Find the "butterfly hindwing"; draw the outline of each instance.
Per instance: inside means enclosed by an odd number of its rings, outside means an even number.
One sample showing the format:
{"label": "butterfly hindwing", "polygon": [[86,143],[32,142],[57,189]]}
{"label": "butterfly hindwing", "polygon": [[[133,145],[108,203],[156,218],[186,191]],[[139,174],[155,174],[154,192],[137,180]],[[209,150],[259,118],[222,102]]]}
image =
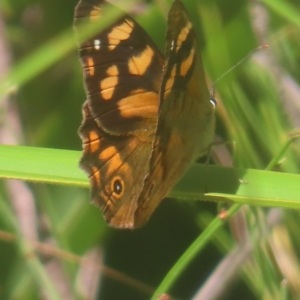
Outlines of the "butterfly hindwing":
{"label": "butterfly hindwing", "polygon": [[86,101],[83,106],[83,111],[84,119],[81,128],[80,135],[83,142],[83,155],[80,162],[81,167],[88,173],[91,183],[91,195],[93,203],[102,209],[104,217],[109,224],[114,227],[125,228],[134,228],[134,216],[137,206],[136,200],[142,189],[144,176],[148,171],[148,164],[144,161],[148,161],[151,153],[151,142],[146,141],[142,142],[135,135],[125,136],[113,136],[106,133],[97,125],[90,113],[88,103]]}

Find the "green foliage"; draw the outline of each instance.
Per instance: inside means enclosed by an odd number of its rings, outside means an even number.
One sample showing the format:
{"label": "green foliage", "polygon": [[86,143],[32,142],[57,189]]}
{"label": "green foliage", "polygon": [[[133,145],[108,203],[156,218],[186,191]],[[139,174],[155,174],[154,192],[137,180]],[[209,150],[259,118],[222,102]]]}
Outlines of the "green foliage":
{"label": "green foliage", "polygon": [[[155,300],[162,292],[169,293],[178,299],[189,299],[198,291],[203,300],[217,292],[220,299],[300,299],[300,244],[299,240],[300,166],[299,118],[300,50],[300,3],[296,1],[266,0],[257,3],[234,0],[183,1],[189,10],[197,31],[206,72],[211,83],[261,43],[270,47],[256,52],[216,84],[218,106],[217,135],[225,141],[234,141],[235,146],[232,152],[235,169],[196,164],[174,189],[170,196],[178,200],[165,200],[144,228],[130,232],[107,228],[99,210],[88,203],[87,178],[77,166],[81,144],[76,132],[81,120],[81,106],[85,98],[72,26],[73,11],[77,1],[5,1],[0,2],[0,17],[4,22],[4,34],[0,34],[1,42],[7,43],[7,48],[1,49],[0,84],[0,138],[3,143],[13,142],[22,147],[0,146],[0,177],[26,180],[21,182],[0,180],[0,299],[11,299],[94,299],[86,295],[93,290],[93,279],[103,274],[101,290],[97,299],[150,299],[156,289]],[[137,19],[157,43],[160,49],[164,49],[164,32],[161,28],[170,2],[157,1],[146,5],[145,11],[137,10]],[[217,205],[213,202],[200,202],[193,199],[221,201],[225,207],[236,201],[225,213],[225,220],[217,217]],[[92,249],[101,254],[105,267],[101,268],[101,256],[93,257]],[[96,28],[84,28],[82,35]],[[115,16],[108,15],[106,22],[110,22]]]}

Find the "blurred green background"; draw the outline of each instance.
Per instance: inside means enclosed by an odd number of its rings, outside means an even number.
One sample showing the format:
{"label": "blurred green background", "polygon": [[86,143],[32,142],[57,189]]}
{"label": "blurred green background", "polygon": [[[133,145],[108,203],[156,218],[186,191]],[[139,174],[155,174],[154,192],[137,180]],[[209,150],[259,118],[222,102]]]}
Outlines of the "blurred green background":
{"label": "blurred green background", "polygon": [[[146,226],[134,231],[121,231],[109,228],[104,222],[100,211],[89,203],[89,191],[85,189],[0,180],[0,299],[150,299],[151,294],[129,284],[122,276],[127,275],[155,289],[181,255],[217,214],[216,203],[178,201],[171,199],[164,200]],[[235,141],[233,164],[238,167],[264,169],[283,146],[290,134],[300,127],[300,2],[296,0],[256,1],[232,0],[186,0],[185,3],[197,32],[209,85],[257,46],[268,43],[270,47],[255,53],[220,81],[216,86],[218,107],[217,136],[225,141]],[[28,74],[44,63],[49,65],[32,78],[25,74],[24,84],[12,88],[0,101],[0,140],[1,144],[12,144],[61,149],[80,150],[82,144],[76,133],[81,121],[81,106],[85,99],[81,70],[77,56],[76,43],[72,33],[73,13],[77,0],[60,1],[32,0],[15,1],[0,0],[0,78],[11,70],[15,70],[22,61],[46,45],[45,51],[33,58],[27,69]],[[214,299],[195,293],[202,287],[207,289],[210,296],[221,286],[221,293],[217,299],[300,299],[300,266],[299,211],[245,207],[217,234],[180,277],[170,292],[174,299]],[[156,0],[137,4],[129,13],[140,23],[163,51],[164,47],[165,18],[171,1]],[[299,174],[300,164],[299,140],[289,147],[284,159],[275,170]],[[61,249],[90,260],[91,264],[71,262],[67,254],[53,253],[53,248],[40,249],[34,254],[28,240],[39,240],[42,244]],[[65,53],[58,37],[62,34],[68,39],[70,51]],[[229,261],[221,276],[215,269],[226,257]],[[228,256],[234,247],[249,243],[251,247]],[[53,64],[46,49],[51,46],[58,58]],[[14,233],[18,239],[6,241],[3,232]],[[222,162],[231,164],[231,160],[223,152],[218,155]],[[124,275],[96,267],[102,264]],[[204,283],[211,276],[211,286]],[[239,266],[233,263],[241,259]],[[288,283],[282,284],[284,277]]]}

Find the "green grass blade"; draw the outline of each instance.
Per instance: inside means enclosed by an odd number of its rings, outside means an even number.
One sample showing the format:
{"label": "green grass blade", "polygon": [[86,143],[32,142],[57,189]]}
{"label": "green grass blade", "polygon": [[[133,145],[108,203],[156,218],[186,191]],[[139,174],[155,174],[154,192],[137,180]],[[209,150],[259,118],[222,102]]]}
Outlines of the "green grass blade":
{"label": "green grass blade", "polygon": [[[218,166],[207,166],[198,164],[194,164],[189,171],[172,190],[170,196],[176,198],[188,200],[229,201],[241,204],[245,204],[261,206],[275,206],[289,208],[300,208],[300,175],[295,174],[246,169],[240,169],[226,168]],[[0,177],[5,178],[12,178],[30,181],[51,183],[87,187],[89,186],[85,173],[79,169],[78,164],[81,153],[76,151],[51,149],[28,147],[0,145],[0,150],[1,155],[0,164]]]}
{"label": "green grass blade", "polygon": [[1,177],[19,179],[29,181],[52,183],[81,186],[88,186],[88,182],[83,172],[79,169],[78,164],[81,153],[77,151],[52,149],[31,147],[14,146],[0,145],[0,163]]}

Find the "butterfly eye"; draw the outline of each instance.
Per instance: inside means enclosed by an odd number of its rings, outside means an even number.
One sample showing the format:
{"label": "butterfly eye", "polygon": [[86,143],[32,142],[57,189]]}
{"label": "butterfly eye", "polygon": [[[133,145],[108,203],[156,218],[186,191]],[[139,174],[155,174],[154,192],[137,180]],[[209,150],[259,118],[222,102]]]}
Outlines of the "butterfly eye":
{"label": "butterfly eye", "polygon": [[124,192],[124,183],[122,179],[118,176],[114,177],[111,183],[111,189],[113,193],[114,196],[119,198],[123,196]]}

